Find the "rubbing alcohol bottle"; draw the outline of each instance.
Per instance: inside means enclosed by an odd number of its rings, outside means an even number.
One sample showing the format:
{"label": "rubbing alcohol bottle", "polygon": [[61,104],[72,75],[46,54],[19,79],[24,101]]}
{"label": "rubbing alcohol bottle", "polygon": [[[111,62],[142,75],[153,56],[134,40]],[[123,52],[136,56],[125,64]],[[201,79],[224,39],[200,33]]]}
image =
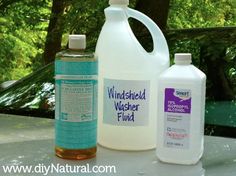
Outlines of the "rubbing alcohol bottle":
{"label": "rubbing alcohol bottle", "polygon": [[93,53],[88,53],[84,52],[86,45],[86,35],[69,35],[69,49],[61,52],[56,55],[57,58],[55,64],[55,87],[56,95],[55,100],[56,104],[55,111],[55,151],[57,156],[66,159],[85,159],[95,157],[96,153],[97,129],[97,59],[95,58]]}
{"label": "rubbing alcohol bottle", "polygon": [[193,164],[197,163],[203,154],[204,130],[205,95],[206,83],[206,77],[203,72],[191,64],[191,54],[187,53],[177,53],[174,60],[175,64],[168,69],[159,77],[158,88],[158,105],[157,128],[157,145],[156,152],[157,156],[161,161],[179,164]]}

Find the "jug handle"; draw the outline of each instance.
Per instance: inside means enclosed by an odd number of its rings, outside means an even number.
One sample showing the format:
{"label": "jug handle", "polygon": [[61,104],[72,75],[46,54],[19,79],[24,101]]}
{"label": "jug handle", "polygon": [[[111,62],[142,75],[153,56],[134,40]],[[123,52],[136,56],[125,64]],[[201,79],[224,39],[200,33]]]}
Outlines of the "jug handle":
{"label": "jug handle", "polygon": [[[137,11],[130,8],[127,8],[126,12],[129,19],[129,17],[130,17],[135,19],[139,21],[145,25],[151,34],[153,42],[153,50],[151,53],[151,54],[156,55],[165,55],[169,60],[169,52],[167,43],[163,34],[159,27],[148,17],[142,13]],[[158,44],[161,43],[162,43],[162,45]],[[167,52],[167,57],[166,55]],[[163,57],[162,59],[164,59]]]}

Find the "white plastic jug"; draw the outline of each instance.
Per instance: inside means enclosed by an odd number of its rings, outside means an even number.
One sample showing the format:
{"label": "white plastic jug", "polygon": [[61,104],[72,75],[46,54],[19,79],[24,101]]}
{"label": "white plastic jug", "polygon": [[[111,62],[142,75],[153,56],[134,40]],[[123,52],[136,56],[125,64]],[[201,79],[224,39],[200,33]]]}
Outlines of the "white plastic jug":
{"label": "white plastic jug", "polygon": [[[99,69],[98,92],[98,143],[103,146],[114,149],[123,150],[143,150],[155,148],[156,144],[156,131],[157,97],[157,80],[160,73],[169,67],[169,53],[166,41],[161,31],[155,23],[149,18],[143,14],[127,7],[129,0],[109,0],[110,7],[105,9],[106,22],[103,27],[98,40],[95,53],[98,57]],[[154,50],[150,53],[146,52],[144,48],[140,44],[133,33],[128,22],[130,17],[140,21],[147,27],[151,34],[154,45]]]}

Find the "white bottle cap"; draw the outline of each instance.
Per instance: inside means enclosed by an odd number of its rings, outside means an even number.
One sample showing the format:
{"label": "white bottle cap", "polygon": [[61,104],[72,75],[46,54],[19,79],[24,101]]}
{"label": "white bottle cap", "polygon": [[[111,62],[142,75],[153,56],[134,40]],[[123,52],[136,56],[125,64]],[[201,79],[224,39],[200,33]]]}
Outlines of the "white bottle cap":
{"label": "white bottle cap", "polygon": [[129,5],[129,0],[109,0],[109,4],[112,5]]}
{"label": "white bottle cap", "polygon": [[177,64],[191,64],[192,60],[191,57],[191,53],[177,53],[175,54],[174,63]]}
{"label": "white bottle cap", "polygon": [[86,35],[69,35],[69,49],[85,49],[86,47]]}

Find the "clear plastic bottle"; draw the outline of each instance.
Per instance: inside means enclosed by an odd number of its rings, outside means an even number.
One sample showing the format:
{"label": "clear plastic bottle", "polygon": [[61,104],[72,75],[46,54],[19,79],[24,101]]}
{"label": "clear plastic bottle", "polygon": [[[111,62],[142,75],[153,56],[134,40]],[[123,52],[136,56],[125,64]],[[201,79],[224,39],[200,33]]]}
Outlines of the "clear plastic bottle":
{"label": "clear plastic bottle", "polygon": [[66,159],[85,159],[95,157],[96,153],[97,125],[97,70],[98,72],[97,61],[93,53],[88,53],[84,52],[86,45],[86,35],[69,35],[69,49],[61,52],[56,55],[57,59],[55,63],[55,99],[56,103],[55,110],[55,151],[57,156]]}
{"label": "clear plastic bottle", "polygon": [[158,86],[158,103],[157,128],[157,143],[156,154],[159,159],[164,162],[180,164],[194,164],[198,162],[201,157],[203,152],[204,130],[204,121],[206,78],[205,74],[197,68],[191,64],[191,54],[185,53],[175,54],[175,65],[172,66],[159,77]]}
{"label": "clear plastic bottle", "polygon": [[[106,147],[121,150],[143,150],[155,148],[156,144],[156,113],[157,79],[161,72],[169,67],[169,53],[166,41],[161,31],[155,23],[149,18],[143,14],[135,10],[128,8],[129,0],[109,0],[110,7],[105,9],[106,21],[99,36],[96,49],[96,53],[99,61],[99,82],[98,115],[98,143]],[[154,50],[150,53],[146,52],[137,40],[130,27],[128,20],[130,17],[140,21],[146,26],[152,35],[154,46]]]}

